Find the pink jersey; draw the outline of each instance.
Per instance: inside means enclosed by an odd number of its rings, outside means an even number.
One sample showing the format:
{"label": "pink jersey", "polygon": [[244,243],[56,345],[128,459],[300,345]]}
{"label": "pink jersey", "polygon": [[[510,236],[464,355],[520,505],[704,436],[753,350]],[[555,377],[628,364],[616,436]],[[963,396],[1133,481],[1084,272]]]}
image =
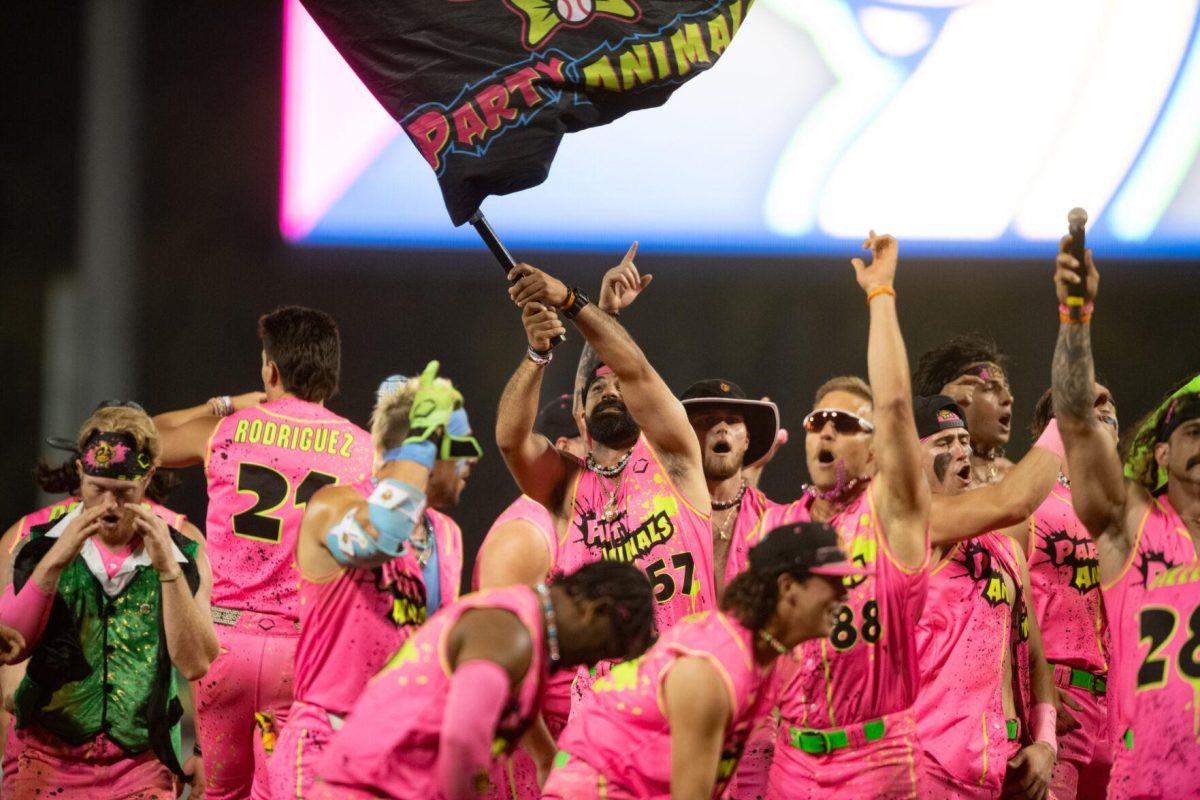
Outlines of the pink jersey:
{"label": "pink jersey", "polygon": [[665,633],[648,652],[640,658],[618,664],[605,676],[596,681],[591,692],[558,739],[559,750],[594,767],[618,795],[659,800],[670,799],[671,739],[669,723],[662,706],[663,679],[677,658],[698,657],[708,660],[719,673],[727,690],[731,713],[717,769],[715,798],[719,796],[733,773],[754,723],[769,712],[775,698],[767,689],[776,661],[765,667],[754,663],[753,634],[732,617],[716,611],[691,616]]}
{"label": "pink jersey", "polygon": [[298,575],[294,567],[294,551],[305,504],[318,489],[327,485],[356,483],[370,477],[374,452],[369,433],[321,406],[288,396],[237,412],[220,420],[210,439],[205,463],[209,500],[206,537],[213,573],[212,605],[298,618],[297,599]]}
{"label": "pink jersey", "polygon": [[1027,556],[1033,604],[1041,630],[1047,660],[1099,675],[1106,674],[1108,666],[1108,628],[1103,611],[1097,550],[1094,542],[1074,512],[1070,489],[1057,485],[1031,518]]}
{"label": "pink jersey", "polygon": [[[55,522],[75,509],[82,502],[79,497],[69,496],[52,504],[24,516],[16,522],[17,536],[10,545],[10,554],[23,541],[29,537],[31,528],[49,522]],[[145,501],[155,513],[177,531],[181,531],[187,517],[152,501]]]}
{"label": "pink jersey", "polygon": [[[557,569],[569,574],[583,565],[603,559],[632,563],[644,571],[651,581],[656,603],[656,619],[659,631],[665,631],[687,615],[716,606],[712,559],[712,537],[709,514],[692,506],[676,486],[643,435],[637,440],[623,473],[610,479],[581,468],[571,489],[572,518],[559,538]],[[616,513],[608,520],[604,516],[611,497]]]}
{"label": "pink jersey", "polygon": [[[498,516],[489,529],[480,547],[480,552],[487,546],[488,539],[497,528],[507,523],[519,520],[527,523],[537,531],[546,546],[549,564],[548,574],[553,574],[556,568],[558,549],[558,542],[553,518],[549,510],[536,501],[523,494],[515,500]],[[477,591],[479,587],[480,559],[476,558],[472,579],[472,588]]]}
{"label": "pink jersey", "polygon": [[950,776],[966,785],[999,793],[1012,747],[1008,738],[1003,698],[1003,663],[1011,654],[1015,709],[1028,708],[1028,626],[1015,544],[1002,534],[990,533],[954,545],[930,572],[929,595],[916,634],[920,663],[921,686],[914,709],[919,739],[926,755]]}
{"label": "pink jersey", "polygon": [[[427,596],[420,566],[410,552],[406,551],[377,569],[342,568],[333,576],[316,582],[302,575],[299,589],[301,632],[296,652],[294,694],[296,701],[312,704],[337,715],[347,715],[367,684],[387,660],[426,619]],[[447,582],[446,572],[453,573],[454,562],[461,572],[461,544],[455,523],[432,509],[425,516],[448,535],[435,535],[444,606],[458,599],[458,579]],[[369,494],[369,486],[361,493]]]}
{"label": "pink jersey", "polygon": [[[494,530],[503,524],[518,520],[524,521],[536,529],[546,545],[549,558],[548,579],[552,577],[558,569],[557,561],[559,545],[553,518],[550,512],[538,502],[522,494],[502,512],[492,524],[480,548],[481,554]],[[557,733],[565,723],[572,703],[570,690],[574,675],[573,671],[563,670],[553,674],[543,703],[543,713],[552,733]],[[479,591],[480,558],[476,558],[472,581],[472,591]]]}
{"label": "pink jersey", "polygon": [[1112,645],[1108,686],[1110,729],[1113,736],[1113,768],[1110,798],[1130,797],[1121,789],[1132,777],[1142,756],[1141,750],[1135,755],[1124,747],[1119,738],[1130,728],[1129,710],[1134,700],[1135,679],[1142,667],[1138,617],[1151,582],[1171,567],[1187,564],[1197,560],[1196,548],[1183,522],[1164,492],[1149,504],[1131,544],[1130,553],[1120,573],[1102,586]]}
{"label": "pink jersey", "polygon": [[723,585],[726,586],[747,567],[750,549],[760,541],[769,530],[763,527],[764,516],[768,509],[781,506],[767,498],[763,492],[756,488],[748,488],[743,496],[733,528],[723,577]]}
{"label": "pink jersey", "polygon": [[1114,786],[1110,797],[1200,797],[1200,562],[1195,561],[1172,568],[1152,579],[1135,618],[1137,641],[1128,672],[1131,701],[1126,710],[1132,732],[1132,755],[1137,767]]}
{"label": "pink jersey", "polygon": [[[875,566],[875,576],[846,578],[850,593],[829,639],[807,641],[798,648],[795,666],[783,665],[789,671],[780,698],[780,709],[785,725],[803,728],[825,729],[866,722],[909,708],[918,696],[919,676],[915,634],[925,601],[928,587],[928,538],[925,561],[917,568],[906,567],[893,555],[875,507],[873,484],[869,486],[845,509],[828,522],[838,531],[843,549],[855,563]],[[763,530],[811,519],[812,495],[806,495],[794,503],[769,509],[762,523]]]}
{"label": "pink jersey", "polygon": [[510,610],[528,630],[532,643],[532,658],[528,671],[503,712],[495,734],[494,754],[511,751],[537,713],[549,672],[541,601],[536,591],[523,585],[469,595],[438,612],[401,647],[362,693],[341,731],[334,737],[316,771],[329,784],[395,798],[432,800],[439,797],[436,769],[440,734],[451,675],[447,650],[450,631],[465,611],[480,607]]}

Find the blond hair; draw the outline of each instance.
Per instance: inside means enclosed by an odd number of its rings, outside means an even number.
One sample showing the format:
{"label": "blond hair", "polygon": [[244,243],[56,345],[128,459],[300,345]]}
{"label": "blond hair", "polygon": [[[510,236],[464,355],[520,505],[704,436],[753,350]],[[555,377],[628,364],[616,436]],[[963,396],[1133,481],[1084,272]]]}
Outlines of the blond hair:
{"label": "blond hair", "polygon": [[819,406],[822,399],[832,392],[839,391],[846,392],[860,397],[873,405],[873,396],[869,385],[860,377],[851,375],[835,376],[828,380],[819,387],[814,398],[814,406]]}
{"label": "blond hair", "polygon": [[108,406],[96,409],[80,428],[76,441],[77,450],[82,452],[88,440],[97,432],[123,433],[133,436],[138,449],[149,457],[152,465],[158,465],[161,453],[161,444],[157,428],[152,420],[144,411],[128,406]]}
{"label": "blond hair", "polygon": [[[386,451],[401,445],[409,435],[409,417],[413,399],[419,386],[419,378],[415,376],[404,378],[397,376],[385,380],[377,394],[376,402],[370,418],[370,431],[374,447],[378,450]],[[444,377],[437,377],[434,384],[452,388],[452,382]]]}

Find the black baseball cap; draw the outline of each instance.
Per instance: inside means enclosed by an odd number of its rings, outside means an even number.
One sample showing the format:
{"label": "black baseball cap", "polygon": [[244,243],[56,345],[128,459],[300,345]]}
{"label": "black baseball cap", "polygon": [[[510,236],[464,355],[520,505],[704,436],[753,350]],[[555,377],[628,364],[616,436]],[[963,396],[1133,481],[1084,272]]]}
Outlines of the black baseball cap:
{"label": "black baseball cap", "polygon": [[715,408],[732,408],[743,415],[749,436],[748,448],[744,458],[744,465],[755,464],[770,452],[780,427],[779,409],[774,402],[749,399],[741,387],[732,381],[714,378],[698,381],[683,391],[679,398],[690,416],[704,410]]}
{"label": "black baseball cap", "polygon": [[914,417],[918,438],[922,440],[948,429],[967,428],[965,413],[953,398],[945,395],[934,395],[915,398],[914,403]]}
{"label": "black baseball cap", "polygon": [[539,411],[534,429],[552,442],[561,437],[570,438],[580,437],[580,431],[573,415],[573,404],[572,395],[564,394],[546,403]]}
{"label": "black baseball cap", "polygon": [[790,524],[774,528],[756,545],[749,550],[749,568],[757,572],[775,572],[784,571],[799,578],[812,574],[831,576],[862,576],[874,574],[873,567],[856,564],[848,560],[840,545],[838,534],[834,528],[825,523],[808,521]]}

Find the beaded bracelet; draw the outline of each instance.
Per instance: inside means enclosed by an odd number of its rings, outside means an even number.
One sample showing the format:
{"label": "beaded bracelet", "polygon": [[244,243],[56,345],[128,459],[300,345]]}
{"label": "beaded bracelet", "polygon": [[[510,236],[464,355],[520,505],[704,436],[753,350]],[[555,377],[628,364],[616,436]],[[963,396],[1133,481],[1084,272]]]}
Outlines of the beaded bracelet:
{"label": "beaded bracelet", "polygon": [[530,361],[540,366],[544,366],[552,362],[553,354],[551,350],[541,351],[536,350],[531,346],[527,346],[526,356]]}

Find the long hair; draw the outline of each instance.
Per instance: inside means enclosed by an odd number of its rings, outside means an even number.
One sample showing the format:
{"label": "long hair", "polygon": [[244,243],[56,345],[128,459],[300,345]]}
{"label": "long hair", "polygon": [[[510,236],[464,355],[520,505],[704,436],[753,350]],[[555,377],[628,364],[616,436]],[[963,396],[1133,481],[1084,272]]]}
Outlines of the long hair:
{"label": "long hair", "polygon": [[617,640],[625,646],[619,660],[633,658],[642,654],[654,641],[657,634],[654,618],[654,602],[649,581],[642,571],[631,565],[619,562],[602,560],[584,565],[570,574],[555,576],[554,583],[562,588],[576,601],[599,601],[605,609]]}

